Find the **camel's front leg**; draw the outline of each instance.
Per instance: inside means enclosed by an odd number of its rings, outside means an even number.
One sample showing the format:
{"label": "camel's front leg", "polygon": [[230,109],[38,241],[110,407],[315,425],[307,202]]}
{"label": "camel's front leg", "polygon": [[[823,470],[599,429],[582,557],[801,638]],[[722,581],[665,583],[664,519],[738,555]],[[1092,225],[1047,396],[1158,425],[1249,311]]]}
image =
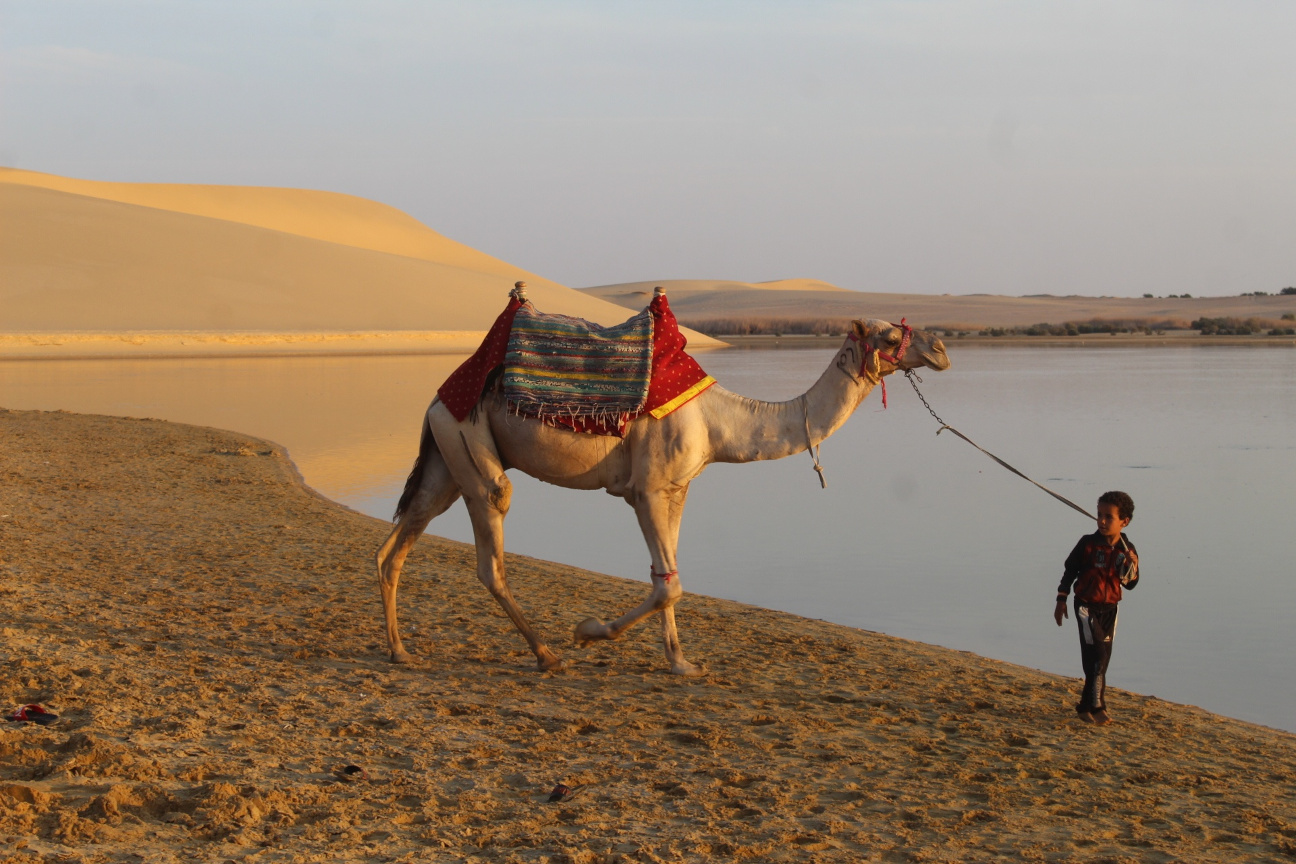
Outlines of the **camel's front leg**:
{"label": "camel's front leg", "polygon": [[661,613],[663,628],[663,646],[673,674],[692,676],[705,674],[705,670],[685,660],[679,641],[674,619],[673,607],[683,594],[676,566],[676,554],[679,528],[687,495],[687,484],[640,496],[632,502],[652,558],[651,593],[644,602],[615,620],[606,624],[593,617],[582,622],[576,627],[575,640],[578,648],[598,640],[616,639],[633,626],[654,613]]}
{"label": "camel's front leg", "polygon": [[477,499],[465,498],[473,525],[476,547],[478,577],[503,609],[536,656],[538,668],[542,670],[554,670],[563,668],[564,664],[560,657],[550,649],[527,622],[506,581],[504,569],[503,522],[507,509],[508,490],[512,487],[506,477],[499,475],[505,490],[503,507]]}

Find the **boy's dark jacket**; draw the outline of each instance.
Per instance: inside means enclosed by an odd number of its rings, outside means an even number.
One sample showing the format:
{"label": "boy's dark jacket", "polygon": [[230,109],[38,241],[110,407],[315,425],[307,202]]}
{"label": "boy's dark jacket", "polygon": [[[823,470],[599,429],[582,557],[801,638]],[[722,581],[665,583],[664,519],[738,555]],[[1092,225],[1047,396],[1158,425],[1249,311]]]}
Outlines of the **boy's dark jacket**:
{"label": "boy's dark jacket", "polygon": [[1058,596],[1065,597],[1074,583],[1076,599],[1084,604],[1115,604],[1122,598],[1122,574],[1133,564],[1129,580],[1124,583],[1130,590],[1136,586],[1139,578],[1138,557],[1133,543],[1123,535],[1114,547],[1100,534],[1096,532],[1081,538],[1066,560],[1062,580],[1058,587]]}

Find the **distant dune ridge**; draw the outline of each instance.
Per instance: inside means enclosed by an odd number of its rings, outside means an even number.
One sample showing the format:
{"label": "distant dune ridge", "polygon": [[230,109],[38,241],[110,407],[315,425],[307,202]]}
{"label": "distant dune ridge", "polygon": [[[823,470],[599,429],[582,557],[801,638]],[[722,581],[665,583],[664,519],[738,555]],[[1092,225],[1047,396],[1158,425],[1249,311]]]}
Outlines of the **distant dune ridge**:
{"label": "distant dune ridge", "polygon": [[[207,351],[222,333],[225,348],[239,344],[231,333],[368,333],[367,350],[382,350],[385,334],[439,331],[484,332],[505,305],[507,290],[519,279],[527,282],[530,296],[541,310],[580,316],[605,325],[625,320],[625,310],[446,238],[399,210],[368,200],[330,192],[254,187],[117,183],[81,180],[0,168],[0,334],[25,336],[0,340],[0,353],[30,352],[35,332],[46,350],[83,346],[131,345],[135,352],[163,340],[169,352],[188,350],[206,337]],[[120,340],[121,332],[164,331],[172,335]],[[715,343],[699,334],[688,334],[697,345]],[[274,345],[258,339],[257,351],[270,350]],[[178,331],[194,334],[194,339],[176,340]]]}
{"label": "distant dune ridge", "polygon": [[981,294],[965,295],[907,294],[851,291],[813,280],[789,280],[755,284],[714,280],[673,280],[597,286],[583,289],[589,295],[634,308],[645,285],[660,284],[667,288],[673,310],[681,321],[696,328],[719,320],[787,320],[879,318],[898,322],[902,318],[920,327],[971,330],[993,327],[1023,327],[1041,323],[1060,324],[1073,321],[1106,320],[1141,320],[1184,327],[1198,317],[1226,317],[1278,319],[1284,314],[1296,312],[1296,296],[1180,298],[1129,298],[1037,295],[1020,297]]}
{"label": "distant dune ridge", "polygon": [[847,290],[827,282],[813,279],[783,279],[756,283],[748,283],[729,280],[672,280],[623,283],[582,289],[586,293],[606,299],[613,297],[636,297],[651,294],[656,286],[664,287],[670,296],[695,294],[701,292],[774,291],[792,291],[843,292]]}

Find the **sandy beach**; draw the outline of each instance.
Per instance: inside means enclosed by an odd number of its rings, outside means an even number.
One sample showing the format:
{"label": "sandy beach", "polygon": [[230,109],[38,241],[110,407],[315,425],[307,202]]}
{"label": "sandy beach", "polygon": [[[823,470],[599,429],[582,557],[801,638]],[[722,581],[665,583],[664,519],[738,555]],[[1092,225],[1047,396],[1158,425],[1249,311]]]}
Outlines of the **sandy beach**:
{"label": "sandy beach", "polygon": [[[412,554],[402,587],[402,622],[419,662],[404,668],[386,662],[371,557],[387,526],[323,499],[302,485],[280,447],[244,435],[159,421],[0,410],[0,568],[1,703],[7,709],[35,701],[62,716],[54,727],[0,723],[0,861],[336,861],[1188,861],[1289,860],[1296,852],[1296,737],[1141,695],[1115,692],[1112,727],[1085,726],[1071,712],[1078,682],[953,651],[719,600],[687,595],[678,608],[682,641],[710,676],[689,681],[666,675],[654,626],[643,627],[621,642],[565,652],[575,666],[562,674],[537,674],[524,644],[474,577],[470,547],[429,537]],[[645,585],[513,555],[509,560],[513,591],[556,647],[586,615],[607,616],[641,599]],[[565,802],[546,803],[558,782],[579,788]],[[339,772],[348,764],[364,769],[361,780]]]}

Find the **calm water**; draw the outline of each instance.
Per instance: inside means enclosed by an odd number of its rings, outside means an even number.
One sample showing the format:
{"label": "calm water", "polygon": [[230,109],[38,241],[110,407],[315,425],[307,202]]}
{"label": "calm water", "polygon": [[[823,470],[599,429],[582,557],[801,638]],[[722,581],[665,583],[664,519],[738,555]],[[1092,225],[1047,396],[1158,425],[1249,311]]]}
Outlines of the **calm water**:
{"label": "calm water", "polygon": [[[1296,732],[1296,593],[1290,583],[1296,554],[1296,435],[1296,351],[1275,348],[1061,349],[953,348],[953,370],[925,375],[924,391],[939,414],[971,438],[1087,508],[1106,488],[1128,490],[1138,505],[1129,533],[1143,560],[1143,582],[1123,603],[1110,684]],[[805,453],[779,462],[712,466],[693,484],[681,538],[680,565],[684,588],[951,647],[1068,675],[1080,674],[1074,623],[1058,630],[1050,616],[1065,553],[1093,525],[949,434],[935,436],[937,426],[902,379],[892,382],[887,412],[877,392],[822,449],[829,487],[822,491]],[[0,363],[0,405],[149,416],[237,429],[285,443],[309,483],[327,495],[364,512],[387,518],[415,454],[421,414],[439,382],[461,358],[404,358]],[[518,476],[505,545],[515,551],[646,581],[648,557],[629,506],[602,493],[571,492]],[[804,391],[831,359],[832,348],[791,350],[735,350],[698,355],[705,367],[731,390],[759,398],[787,399]],[[431,525],[434,532],[469,541],[467,517],[459,505]],[[679,618],[686,649],[689,623],[686,605]],[[374,611],[367,596],[356,605]]]}

